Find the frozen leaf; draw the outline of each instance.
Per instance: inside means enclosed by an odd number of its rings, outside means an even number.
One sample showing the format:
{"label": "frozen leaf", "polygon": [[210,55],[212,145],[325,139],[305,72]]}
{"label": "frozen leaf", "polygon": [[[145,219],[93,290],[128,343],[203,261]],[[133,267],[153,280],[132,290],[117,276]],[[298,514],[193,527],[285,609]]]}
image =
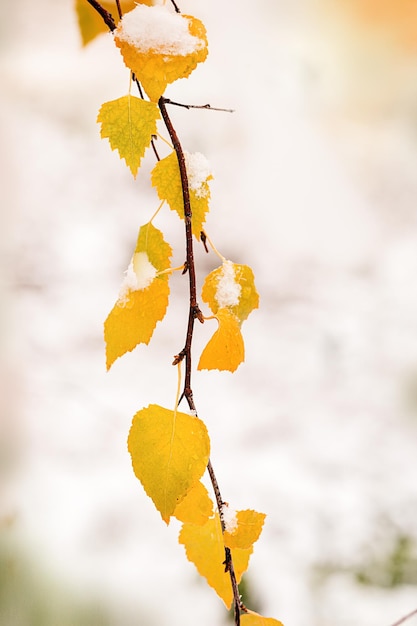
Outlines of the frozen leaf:
{"label": "frozen leaf", "polygon": [[207,303],[216,316],[218,309],[226,307],[237,316],[241,323],[246,320],[250,313],[259,306],[259,297],[254,282],[254,276],[251,268],[246,265],[235,264],[226,259],[220,267],[213,271],[206,277],[202,290],[202,300]]}
{"label": "frozen leaf", "polygon": [[[83,46],[85,46],[97,36],[102,33],[108,32],[108,28],[99,14],[86,0],[76,0],[75,5]],[[121,7],[123,14],[132,10],[138,3],[151,5],[153,0],[120,0]],[[118,14],[114,0],[100,0],[101,6],[109,12],[117,23],[118,21]]]}
{"label": "frozen leaf", "polygon": [[197,482],[175,510],[174,515],[180,521],[198,525],[205,524],[208,519],[213,515],[213,503],[208,494],[207,490],[203,484],[199,481]]}
{"label": "frozen leaf", "polygon": [[[216,592],[228,608],[230,608],[233,597],[229,573],[225,572],[225,549],[219,516],[217,512],[213,517],[208,520],[204,525],[184,524],[180,532],[179,541],[185,548],[187,557],[196,567],[200,575],[206,578],[207,582]],[[239,582],[243,574],[247,569],[252,548],[247,549],[232,549],[231,553],[237,581]]]}
{"label": "frozen leaf", "polygon": [[198,370],[206,369],[211,370],[216,369],[221,371],[224,370],[234,372],[237,368],[244,360],[244,344],[240,328],[239,320],[231,311],[226,308],[222,308],[217,311],[216,316],[219,325],[218,328],[207,344],[202,353],[198,365]]}
{"label": "frozen leaf", "polygon": [[[212,179],[207,160],[199,153],[192,154],[185,152],[184,155],[189,185],[189,191],[192,216],[192,231],[198,240],[209,208],[210,192],[208,181]],[[152,184],[156,189],[161,200],[166,200],[172,210],[176,211],[181,219],[184,219],[184,204],[179,165],[176,153],[172,153],[157,163],[151,173]]]}
{"label": "frozen leaf", "polygon": [[210,444],[207,430],[203,422],[197,417],[174,411],[155,405],[149,405],[134,416],[128,439],[128,449],[131,455],[134,472],[161,515],[166,524],[181,501],[204,473],[209,458]]}
{"label": "frozen leaf", "polygon": [[115,43],[120,48],[126,66],[133,71],[151,100],[157,102],[164,92],[167,85],[180,78],[188,77],[198,64],[206,59],[208,53],[207,46],[206,30],[201,21],[193,17],[173,12],[163,6],[155,6],[149,7],[140,5],[124,16],[115,31]]}
{"label": "frozen leaf", "polygon": [[104,333],[106,345],[106,353],[107,369],[109,369],[115,360],[127,352],[132,350],[140,343],[148,344],[154,331],[156,324],[164,318],[168,304],[169,289],[167,273],[157,274],[170,267],[171,247],[164,241],[162,233],[150,223],[140,228],[135,252],[121,287],[118,300],[106,320],[104,326]]}
{"label": "frozen leaf", "polygon": [[130,95],[127,95],[116,100],[104,103],[99,112],[97,120],[101,125],[101,138],[108,138],[112,149],[119,152],[120,158],[124,160],[135,177],[146,149],[150,145],[152,137],[157,131],[157,121],[160,117],[159,110],[156,104]]}
{"label": "frozen leaf", "polygon": [[224,534],[224,544],[230,548],[250,548],[258,539],[261,533],[265,518],[265,514],[257,512],[253,510],[236,511],[235,524],[230,525],[230,529],[226,530]]}
{"label": "frozen leaf", "polygon": [[248,613],[243,613],[240,617],[240,621],[242,626],[284,626],[281,622],[273,618],[267,618],[260,615],[252,611],[248,611]]}

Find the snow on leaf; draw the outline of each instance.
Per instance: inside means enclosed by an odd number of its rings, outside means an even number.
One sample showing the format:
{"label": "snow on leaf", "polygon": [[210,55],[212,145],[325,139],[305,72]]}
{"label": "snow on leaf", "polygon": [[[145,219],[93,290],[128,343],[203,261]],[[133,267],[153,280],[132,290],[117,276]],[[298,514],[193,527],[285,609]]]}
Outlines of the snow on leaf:
{"label": "snow on leaf", "polygon": [[167,85],[180,78],[188,77],[198,64],[205,61],[208,53],[206,31],[202,22],[194,17],[172,12],[163,6],[154,6],[150,7],[138,5],[135,9],[124,16],[115,31],[115,43],[120,48],[126,66],[133,71],[141,83],[150,100],[156,102],[164,92]]}
{"label": "snow on leaf", "polygon": [[229,528],[224,532],[224,544],[230,548],[250,548],[258,539],[261,533],[265,518],[265,514],[257,512],[253,510],[236,511],[236,522],[235,527]]}
{"label": "snow on leaf", "polygon": [[[230,608],[233,597],[229,573],[225,573],[225,550],[218,512],[203,525],[197,525],[184,523],[180,532],[179,541],[185,548],[187,557],[196,567],[199,574],[203,576],[223,601],[228,609]],[[238,584],[243,574],[247,570],[252,548],[247,549],[232,549],[231,554]]]}
{"label": "snow on leaf", "polygon": [[240,617],[240,621],[242,626],[284,626],[281,622],[273,618],[267,618],[262,616],[257,613],[250,611],[246,612],[248,613],[243,613]]}
{"label": "snow on leaf", "polygon": [[151,338],[157,323],[164,318],[168,304],[169,290],[168,277],[166,273],[159,274],[170,267],[171,247],[164,241],[162,233],[150,223],[140,228],[135,251],[124,280],[121,286],[118,299],[104,324],[104,334],[106,346],[106,361],[108,370],[115,360],[127,352],[132,350],[140,343],[148,344]]}
{"label": "snow on leaf", "polygon": [[[93,40],[97,35],[110,31],[97,11],[85,0],[76,0],[75,7],[83,46],[85,46]],[[132,10],[138,3],[152,5],[152,0],[120,0],[121,7],[123,14]],[[114,0],[101,0],[100,5],[111,14],[116,22],[118,21],[118,15]]]}
{"label": "snow on leaf", "polygon": [[[192,154],[185,152],[184,156],[189,182],[190,201],[192,216],[192,231],[196,238],[200,240],[200,234],[209,208],[210,192],[208,181],[212,179],[205,157],[199,153]],[[177,212],[180,218],[184,220],[184,206],[180,172],[176,153],[173,152],[156,164],[151,174],[152,185],[156,187],[159,198],[167,201],[171,209]]]}
{"label": "snow on leaf", "polygon": [[167,523],[181,501],[204,473],[209,457],[210,443],[206,427],[199,418],[179,412],[175,412],[156,405],[149,405],[134,416],[128,439],[128,449],[131,455],[135,475],[141,482],[147,494],[153,501],[163,520]]}
{"label": "snow on leaf", "polygon": [[202,352],[198,365],[198,370],[206,369],[211,370],[216,369],[221,371],[226,370],[233,373],[244,360],[244,344],[241,332],[238,318],[228,308],[222,308],[217,311],[216,316],[219,324],[218,328],[211,338]]}
{"label": "snow on leaf", "polygon": [[250,313],[259,306],[259,297],[254,282],[254,277],[252,269],[246,265],[235,264],[226,259],[221,266],[214,270],[206,277],[202,290],[202,300],[207,303],[215,316],[220,308],[227,307],[230,311],[234,313],[241,323],[246,320]]}
{"label": "snow on leaf", "polygon": [[199,480],[193,487],[183,500],[176,508],[174,514],[176,518],[180,521],[198,525],[204,525],[213,513],[213,503],[208,494],[208,492],[204,485]]}
{"label": "snow on leaf", "polygon": [[109,139],[112,150],[117,150],[121,159],[125,161],[135,178],[146,148],[150,145],[152,137],[157,131],[157,121],[160,117],[159,110],[156,104],[130,95],[127,95],[118,99],[104,103],[100,109],[97,120],[101,125],[101,137]]}

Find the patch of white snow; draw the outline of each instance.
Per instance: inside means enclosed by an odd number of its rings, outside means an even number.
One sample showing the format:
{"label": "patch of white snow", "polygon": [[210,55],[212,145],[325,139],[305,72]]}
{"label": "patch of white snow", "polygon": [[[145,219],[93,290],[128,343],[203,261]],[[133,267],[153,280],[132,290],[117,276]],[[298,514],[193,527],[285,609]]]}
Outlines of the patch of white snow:
{"label": "patch of white snow", "polygon": [[238,523],[237,520],[237,511],[229,506],[227,503],[223,503],[222,510],[222,515],[225,526],[226,532],[233,533],[237,528]]}
{"label": "patch of white snow", "polygon": [[147,288],[155,277],[157,273],[156,269],[149,260],[149,258],[146,252],[139,252],[134,254],[131,262],[126,272],[119,294],[119,300],[124,301],[129,291],[141,290]]}
{"label": "patch of white snow", "polygon": [[145,53],[151,50],[160,54],[185,56],[205,47],[205,41],[189,33],[189,22],[187,17],[170,11],[165,6],[155,6],[137,5],[136,8],[124,15],[117,29],[117,37],[135,47],[141,52]]}
{"label": "patch of white snow", "polygon": [[230,260],[226,260],[223,264],[221,273],[219,279],[215,297],[220,308],[235,306],[239,303],[241,292],[241,285],[236,282],[234,265]]}
{"label": "patch of white snow", "polygon": [[209,192],[208,187],[203,185],[212,174],[211,173],[209,162],[205,156],[199,152],[190,154],[192,153],[185,152],[184,157],[185,157],[186,167],[189,185],[191,190],[193,190],[197,197],[207,197]]}

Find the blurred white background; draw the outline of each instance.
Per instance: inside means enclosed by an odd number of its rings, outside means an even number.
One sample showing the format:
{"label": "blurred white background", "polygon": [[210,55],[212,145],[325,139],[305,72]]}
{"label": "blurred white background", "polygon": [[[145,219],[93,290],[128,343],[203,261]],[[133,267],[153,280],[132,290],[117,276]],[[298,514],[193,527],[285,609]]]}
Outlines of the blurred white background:
{"label": "blurred white background", "polygon": [[[180,0],[181,10],[202,19],[208,30],[210,56],[190,77],[168,88],[166,96],[180,101],[235,108],[235,114],[171,109],[173,120],[186,150],[204,152],[213,167],[212,203],[206,229],[223,255],[254,268],[262,305],[245,324],[246,362],[235,374],[197,373],[194,380],[195,401],[211,435],[213,463],[225,498],[235,508],[254,508],[267,514],[265,528],[252,557],[247,578],[250,605],[290,626],[387,626],[417,607],[417,1],[383,0],[230,0],[226,3]],[[167,529],[132,473],[125,442],[133,414],[150,403],[173,406],[177,373],[170,363],[184,342],[186,317],[185,280],[173,277],[170,311],[148,347],[141,346],[105,371],[102,323],[112,307],[133,250],[139,226],[149,220],[159,203],[148,179],[154,160],[150,151],[137,181],[100,136],[96,118],[101,103],[126,94],[130,78],[109,35],[103,35],[82,50],[72,1],[1,2],[1,254],[0,373],[1,413],[0,470],[0,622],[8,626],[186,626],[226,624],[225,608],[184,557],[175,521]],[[184,261],[182,225],[168,209],[156,220],[175,249],[174,263]],[[218,260],[198,249],[199,283]],[[196,354],[213,329],[204,327],[196,339]]]}

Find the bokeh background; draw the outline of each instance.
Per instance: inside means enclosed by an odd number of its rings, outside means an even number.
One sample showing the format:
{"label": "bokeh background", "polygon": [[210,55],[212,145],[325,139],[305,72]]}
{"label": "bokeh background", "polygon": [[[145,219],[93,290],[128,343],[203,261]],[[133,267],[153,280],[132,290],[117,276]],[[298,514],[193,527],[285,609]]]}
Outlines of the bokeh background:
{"label": "bokeh background", "polygon": [[[262,306],[244,325],[247,360],[235,374],[197,373],[194,383],[195,401],[212,439],[212,459],[224,496],[234,508],[254,508],[269,515],[244,580],[250,606],[291,626],[389,626],[417,605],[417,0],[229,0],[225,2],[180,0],[181,9],[202,19],[208,30],[210,54],[206,63],[166,92],[174,100],[235,108],[235,114],[172,109],[172,117],[186,150],[204,152],[213,167],[212,204],[206,228],[219,250],[228,258],[254,267]],[[0,397],[0,623],[9,626],[208,626],[228,624],[224,607],[184,556],[175,521],[167,529],[132,473],[125,442],[133,413],[152,402],[171,407],[175,398],[176,372],[169,363],[183,344],[186,310],[185,287],[179,276],[172,280],[171,308],[149,347],[140,346],[105,372],[102,324],[114,302],[135,243],[138,227],[149,219],[159,203],[147,177],[154,163],[150,152],[137,181],[100,136],[95,120],[101,103],[126,94],[130,78],[108,34],[83,49],[71,0],[3,1],[1,26],[1,226]],[[174,262],[184,261],[182,225],[168,209],[156,221],[176,250]],[[218,262],[199,249],[200,280]],[[203,328],[196,339],[196,354],[212,330]]]}

